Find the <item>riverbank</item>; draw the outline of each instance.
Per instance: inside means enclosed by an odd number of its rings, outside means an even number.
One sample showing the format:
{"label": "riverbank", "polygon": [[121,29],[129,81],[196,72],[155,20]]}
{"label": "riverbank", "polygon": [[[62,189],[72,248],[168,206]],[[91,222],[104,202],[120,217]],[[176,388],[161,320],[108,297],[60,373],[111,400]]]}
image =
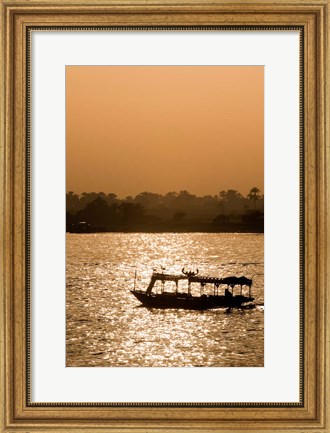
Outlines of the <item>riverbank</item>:
{"label": "riverbank", "polygon": [[205,233],[264,233],[264,226],[263,222],[248,222],[244,223],[240,222],[228,222],[220,224],[214,223],[176,223],[162,222],[164,223],[150,224],[133,223],[127,224],[118,224],[107,227],[93,226],[87,223],[83,222],[67,225],[67,232],[72,233],[102,233],[111,232],[134,233],[192,233],[196,232]]}

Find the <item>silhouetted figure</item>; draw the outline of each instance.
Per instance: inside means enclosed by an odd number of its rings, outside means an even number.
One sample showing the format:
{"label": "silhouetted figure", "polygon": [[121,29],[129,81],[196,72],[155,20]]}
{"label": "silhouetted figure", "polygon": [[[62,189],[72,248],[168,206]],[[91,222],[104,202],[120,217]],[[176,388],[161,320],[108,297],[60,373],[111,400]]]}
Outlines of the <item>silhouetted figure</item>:
{"label": "silhouetted figure", "polygon": [[230,300],[233,296],[229,289],[227,287],[225,290],[225,296],[226,298],[230,298]]}

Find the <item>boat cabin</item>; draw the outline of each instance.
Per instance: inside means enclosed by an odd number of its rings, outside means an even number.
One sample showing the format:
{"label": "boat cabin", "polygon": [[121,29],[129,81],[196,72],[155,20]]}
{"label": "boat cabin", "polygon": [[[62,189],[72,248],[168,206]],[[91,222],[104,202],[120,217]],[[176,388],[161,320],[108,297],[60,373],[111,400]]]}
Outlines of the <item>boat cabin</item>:
{"label": "boat cabin", "polygon": [[[192,296],[192,285],[198,285],[201,297],[207,290],[210,292],[210,284],[212,288],[213,296],[219,296],[219,289],[222,286],[227,286],[224,291],[225,296],[234,296],[234,289],[237,285],[240,289],[240,296],[243,292],[243,286],[248,287],[248,296],[251,297],[251,292],[252,280],[243,276],[239,277],[234,276],[221,278],[198,275],[198,272],[184,272],[181,274],[168,274],[156,272],[153,272],[150,282],[145,293],[150,296],[158,280],[161,284],[161,293],[171,294],[176,295],[180,294],[180,296],[186,294],[179,289],[179,282],[182,280],[187,281],[187,285],[185,291],[187,296]],[[169,282],[175,282],[175,291],[166,291],[164,285]]]}

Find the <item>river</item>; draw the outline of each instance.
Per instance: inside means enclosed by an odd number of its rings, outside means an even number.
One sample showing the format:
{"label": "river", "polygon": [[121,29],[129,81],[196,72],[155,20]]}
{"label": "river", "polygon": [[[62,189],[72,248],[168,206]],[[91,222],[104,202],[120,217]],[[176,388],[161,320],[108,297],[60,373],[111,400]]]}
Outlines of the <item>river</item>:
{"label": "river", "polygon": [[[264,234],[206,233],[99,233],[95,234],[66,234],[66,367],[105,367],[128,366],[137,367],[254,367],[264,366],[264,285],[263,281],[264,257]],[[164,272],[179,273],[184,266],[188,270],[199,270],[200,274],[223,277],[233,275],[253,278],[252,294],[255,298],[256,309],[247,310],[232,310],[229,314],[223,309],[200,311],[147,309],[140,306],[139,302],[130,292],[134,285],[134,275],[137,271],[136,287],[143,290],[147,287],[153,268],[164,268]]]}

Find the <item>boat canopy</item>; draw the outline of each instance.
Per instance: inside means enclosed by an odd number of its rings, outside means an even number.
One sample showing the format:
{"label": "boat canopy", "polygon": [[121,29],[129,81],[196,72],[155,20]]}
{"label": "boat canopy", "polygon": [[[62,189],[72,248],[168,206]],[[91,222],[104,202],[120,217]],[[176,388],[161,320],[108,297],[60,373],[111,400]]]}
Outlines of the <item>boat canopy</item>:
{"label": "boat canopy", "polygon": [[195,283],[219,285],[223,284],[231,286],[240,285],[246,285],[250,287],[252,286],[252,280],[247,278],[243,276],[239,277],[234,276],[230,277],[219,278],[215,277],[205,276],[190,274],[192,275],[180,274],[173,274],[157,273],[153,273],[151,280],[153,284],[158,280],[163,282],[168,281],[173,281],[177,283],[180,280],[188,280],[189,283],[195,282]]}
{"label": "boat canopy", "polygon": [[156,280],[167,281],[174,281],[174,282],[185,279],[189,279],[188,278],[186,275],[182,274],[167,274],[155,272],[155,273],[152,274],[152,278]]}

